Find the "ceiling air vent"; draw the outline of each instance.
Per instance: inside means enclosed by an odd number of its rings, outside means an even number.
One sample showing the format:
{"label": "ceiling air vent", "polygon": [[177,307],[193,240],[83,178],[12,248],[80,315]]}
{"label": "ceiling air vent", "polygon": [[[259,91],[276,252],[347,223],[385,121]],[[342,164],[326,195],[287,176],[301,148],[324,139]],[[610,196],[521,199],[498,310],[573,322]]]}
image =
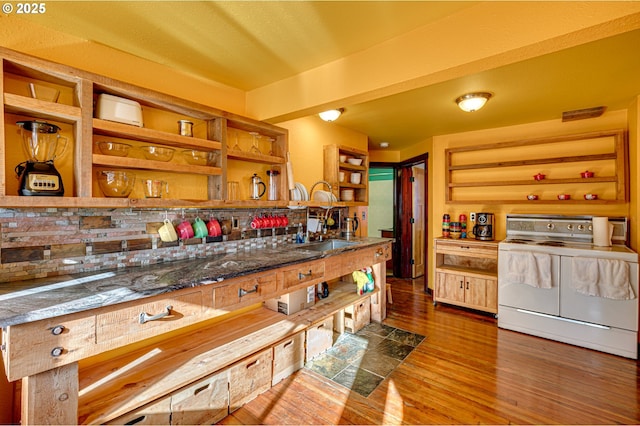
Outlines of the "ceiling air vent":
{"label": "ceiling air vent", "polygon": [[562,122],[571,121],[599,117],[605,112],[606,108],[605,106],[596,107],[574,110],[570,111],[566,111],[562,113]]}

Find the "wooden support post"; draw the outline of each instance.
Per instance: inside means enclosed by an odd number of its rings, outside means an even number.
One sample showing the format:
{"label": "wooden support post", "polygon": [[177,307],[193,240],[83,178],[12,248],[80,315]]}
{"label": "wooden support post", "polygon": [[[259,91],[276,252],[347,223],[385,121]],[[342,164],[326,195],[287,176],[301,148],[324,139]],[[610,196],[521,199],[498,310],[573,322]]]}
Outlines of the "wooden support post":
{"label": "wooden support post", "polygon": [[379,290],[376,294],[372,295],[371,302],[371,320],[377,322],[382,322],[386,317],[386,262],[380,262],[372,266],[372,273],[375,285]]}
{"label": "wooden support post", "polygon": [[55,425],[65,425],[78,424],[78,393],[79,389],[78,370],[78,363],[66,365],[31,376],[26,377],[22,379],[22,425],[40,425],[44,424]]}

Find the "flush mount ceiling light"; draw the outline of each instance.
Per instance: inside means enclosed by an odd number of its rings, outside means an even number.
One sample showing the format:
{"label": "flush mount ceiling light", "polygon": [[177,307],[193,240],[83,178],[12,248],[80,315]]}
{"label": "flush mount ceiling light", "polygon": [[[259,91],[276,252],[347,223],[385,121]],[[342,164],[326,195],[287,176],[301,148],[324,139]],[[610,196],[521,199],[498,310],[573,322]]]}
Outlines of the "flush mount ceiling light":
{"label": "flush mount ceiling light", "polygon": [[319,113],[320,118],[325,121],[330,122],[337,120],[344,111],[343,107],[338,109],[334,109],[326,111]]}
{"label": "flush mount ceiling light", "polygon": [[382,148],[387,148],[389,147],[389,143],[387,142],[382,142],[378,145]]}
{"label": "flush mount ceiling light", "polygon": [[469,93],[461,96],[456,99],[456,103],[457,103],[460,109],[466,112],[473,112],[478,110],[482,108],[485,104],[493,95],[487,92],[479,92],[475,93]]}

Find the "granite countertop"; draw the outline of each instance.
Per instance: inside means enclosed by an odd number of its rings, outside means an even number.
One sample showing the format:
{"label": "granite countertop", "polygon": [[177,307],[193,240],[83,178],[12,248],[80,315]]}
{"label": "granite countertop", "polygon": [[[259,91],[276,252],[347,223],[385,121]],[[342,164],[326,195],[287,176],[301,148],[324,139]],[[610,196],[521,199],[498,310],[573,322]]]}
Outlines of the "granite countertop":
{"label": "granite countertop", "polygon": [[214,255],[200,258],[113,270],[106,270],[32,280],[6,283],[0,283],[0,327],[4,327],[46,319],[158,295],[186,288],[215,283],[221,283],[225,280],[294,264],[336,255],[345,252],[391,241],[385,238],[357,238],[352,240],[358,244],[326,252],[305,249],[305,245],[295,244],[287,244]]}

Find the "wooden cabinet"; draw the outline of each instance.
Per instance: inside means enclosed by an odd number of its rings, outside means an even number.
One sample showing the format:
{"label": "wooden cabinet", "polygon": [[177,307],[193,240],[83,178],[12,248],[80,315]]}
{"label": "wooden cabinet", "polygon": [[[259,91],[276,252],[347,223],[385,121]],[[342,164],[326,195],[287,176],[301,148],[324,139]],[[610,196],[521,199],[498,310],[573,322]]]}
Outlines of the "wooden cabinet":
{"label": "wooden cabinet", "polygon": [[497,242],[493,242],[470,240],[456,240],[440,238],[434,240],[435,268],[434,303],[442,302],[497,314]]}
{"label": "wooden cabinet", "polygon": [[[328,145],[324,147],[324,179],[332,185],[332,189],[334,194],[339,201],[345,205],[349,206],[368,205],[368,197],[369,161],[368,153],[354,148],[337,145]],[[361,164],[352,164],[350,160],[359,162]]]}
{"label": "wooden cabinet", "polygon": [[[0,205],[8,207],[38,206],[109,207],[171,207],[248,205],[253,206],[284,206],[288,204],[285,160],[288,149],[288,133],[286,129],[182,99],[5,49],[0,49],[0,93],[4,96],[0,108],[5,131],[0,134],[0,173],[5,184],[0,187]],[[45,120],[60,127],[62,135],[68,139],[67,149],[55,159],[55,164],[62,177],[65,190],[64,197],[18,197],[19,182],[9,176],[17,165],[26,160],[16,121]],[[245,174],[243,162],[279,170],[279,199],[274,201],[236,200],[230,203],[227,196],[227,177],[235,171]],[[139,103],[145,127],[97,118],[94,108],[103,94]],[[137,183],[129,197],[106,197],[98,184],[98,175],[104,171],[126,171],[135,175]],[[261,135],[261,153],[229,149],[227,144],[236,141],[238,134]],[[161,198],[146,198],[142,183],[146,178],[168,181],[168,189]],[[147,145],[174,149],[173,157],[166,161],[148,158],[141,149]],[[126,156],[110,155],[101,151],[98,144],[105,141],[125,143],[131,147]],[[210,162],[190,164],[184,152],[193,150],[210,153]],[[187,120],[193,123],[193,136],[179,135],[178,120]]]}
{"label": "wooden cabinet", "polygon": [[306,332],[306,354],[305,361],[308,362],[330,348],[331,348],[334,342],[334,317],[331,315],[309,326]]}
{"label": "wooden cabinet", "polygon": [[[536,204],[557,203],[570,204],[575,203],[602,204],[625,203],[628,199],[628,148],[626,133],[620,129],[582,134],[458,147],[445,150],[446,169],[445,192],[447,204],[506,204],[523,203]],[[581,177],[584,171],[593,171],[593,177]],[[568,194],[570,199],[558,200],[559,194]],[[585,194],[595,194],[598,198],[586,200]],[[545,176],[540,179],[533,179],[538,173]],[[528,195],[536,195],[537,199],[529,199]]]}
{"label": "wooden cabinet", "polygon": [[304,366],[305,344],[305,332],[300,332],[289,338],[277,344],[273,347],[273,365],[272,386],[274,386],[285,378],[289,376]]}
{"label": "wooden cabinet", "polygon": [[248,358],[230,368],[229,403],[229,413],[233,412],[252,399],[271,388],[272,371],[273,353],[271,349],[267,349]]}
{"label": "wooden cabinet", "polygon": [[351,333],[355,333],[360,330],[369,323],[371,318],[370,301],[367,299],[353,305],[349,306],[344,309],[344,328]]}
{"label": "wooden cabinet", "polygon": [[[334,315],[348,308],[352,312],[350,328],[358,329],[371,319],[382,322],[384,315],[379,306],[384,303],[380,290],[384,285],[385,273],[375,273],[376,287],[374,292],[358,295],[352,282],[341,276],[339,270],[325,270],[325,262],[349,263],[352,257],[373,267],[384,266],[385,256],[375,254],[388,251],[390,244],[386,243],[342,253],[329,257],[274,269],[223,282],[188,288],[142,300],[113,305],[43,321],[9,326],[3,332],[3,356],[8,377],[12,381],[22,379],[22,424],[40,424],[57,420],[58,424],[94,423],[159,423],[184,424],[216,423],[229,410],[234,410],[300,368],[305,361],[329,348],[334,342]],[[310,308],[287,316],[260,306],[260,302],[281,292],[313,284],[324,280],[331,281],[330,295]],[[62,355],[54,358],[50,353],[55,347],[62,347]],[[157,318],[140,324],[140,314]],[[166,305],[172,306],[164,316]],[[248,292],[240,298],[240,290]],[[55,407],[54,411],[41,407]]]}

